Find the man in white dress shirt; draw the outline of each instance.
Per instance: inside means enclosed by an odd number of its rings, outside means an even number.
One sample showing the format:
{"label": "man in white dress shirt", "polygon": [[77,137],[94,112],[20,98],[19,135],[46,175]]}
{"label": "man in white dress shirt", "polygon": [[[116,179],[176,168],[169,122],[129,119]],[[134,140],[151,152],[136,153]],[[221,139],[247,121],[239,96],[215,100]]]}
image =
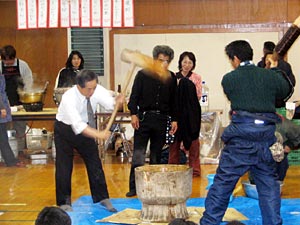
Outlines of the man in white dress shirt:
{"label": "man in white dress shirt", "polygon": [[110,202],[104,173],[98,151],[97,145],[94,139],[106,139],[110,136],[110,131],[99,131],[88,124],[87,99],[90,99],[91,105],[94,112],[98,103],[107,110],[113,110],[115,103],[120,105],[124,100],[124,96],[120,95],[115,98],[111,95],[111,92],[97,83],[97,76],[94,72],[87,70],[82,70],[77,76],[77,85],[68,90],[63,96],[59,106],[54,127],[54,138],[56,149],[56,204],[66,211],[72,211],[71,200],[71,180],[73,165],[74,147],[83,159],[86,166],[92,198],[94,203],[99,203],[112,213],[117,211]]}

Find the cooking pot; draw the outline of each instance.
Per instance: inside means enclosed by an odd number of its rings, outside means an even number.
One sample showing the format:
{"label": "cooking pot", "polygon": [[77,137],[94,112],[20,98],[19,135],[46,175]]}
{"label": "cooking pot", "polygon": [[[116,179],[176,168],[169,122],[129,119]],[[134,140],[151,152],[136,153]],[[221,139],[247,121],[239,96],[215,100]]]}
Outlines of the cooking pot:
{"label": "cooking pot", "polygon": [[19,91],[20,102],[25,103],[30,103],[43,102],[44,100],[45,93],[44,91],[36,92],[29,92]]}
{"label": "cooking pot", "polygon": [[18,90],[19,98],[20,98],[20,102],[25,103],[35,103],[39,102],[43,103],[44,101],[45,96],[47,87],[49,83],[47,80],[43,89],[38,91],[30,91]]}
{"label": "cooking pot", "polygon": [[56,105],[58,106],[60,104],[62,97],[62,96],[65,92],[71,88],[72,87],[67,87],[63,88],[55,88],[53,92],[53,99]]}

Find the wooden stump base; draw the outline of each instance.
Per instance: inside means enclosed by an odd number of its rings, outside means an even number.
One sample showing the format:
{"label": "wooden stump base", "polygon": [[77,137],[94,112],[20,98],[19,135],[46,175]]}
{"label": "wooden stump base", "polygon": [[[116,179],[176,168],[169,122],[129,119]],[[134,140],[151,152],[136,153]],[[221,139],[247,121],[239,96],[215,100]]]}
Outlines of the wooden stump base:
{"label": "wooden stump base", "polygon": [[141,217],[142,221],[162,222],[170,221],[174,219],[175,218],[180,218],[187,219],[188,217],[188,212],[186,206],[186,202],[182,202],[184,203],[178,203],[174,205],[156,205],[142,204]]}
{"label": "wooden stump base", "polygon": [[175,218],[187,218],[188,214],[186,206],[186,202],[192,191],[192,169],[185,165],[165,165],[162,164],[158,165],[150,165],[138,167],[135,170],[135,174],[137,195],[142,203],[141,220],[149,222],[169,222]]}

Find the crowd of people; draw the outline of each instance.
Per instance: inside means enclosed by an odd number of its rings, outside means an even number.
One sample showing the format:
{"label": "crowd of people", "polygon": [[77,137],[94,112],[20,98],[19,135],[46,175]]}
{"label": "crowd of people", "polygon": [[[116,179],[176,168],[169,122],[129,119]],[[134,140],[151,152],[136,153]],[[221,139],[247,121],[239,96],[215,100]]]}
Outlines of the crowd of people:
{"label": "crowd of people", "polygon": [[[247,41],[237,40],[228,44],[225,48],[225,52],[233,68],[231,72],[225,74],[221,82],[223,90],[231,105],[230,117],[231,121],[222,134],[222,140],[225,144],[213,183],[209,190],[205,203],[205,210],[199,224],[220,224],[228,206],[230,196],[237,182],[245,173],[250,172],[252,181],[256,184],[258,192],[263,224],[282,224],[280,213],[281,200],[278,180],[283,181],[288,167],[287,153],[300,145],[300,133],[298,128],[289,121],[276,114],[276,108],[285,106],[285,102],[292,95],[296,80],[290,65],[281,58],[274,57],[275,44],[269,41],[264,43],[264,56],[256,67],[253,62],[253,49]],[[128,105],[131,117],[131,124],[134,130],[134,142],[127,197],[136,197],[135,168],[144,165],[148,143],[150,143],[150,164],[162,164],[161,153],[166,143],[166,133],[168,129],[168,120],[171,121],[168,134],[174,137],[169,146],[169,164],[180,164],[180,152],[189,152],[189,165],[193,170],[193,176],[201,176],[199,149],[200,149],[199,134],[201,126],[201,108],[199,103],[202,93],[202,77],[194,72],[196,65],[196,58],[193,52],[186,51],[181,53],[178,60],[178,72],[169,71],[169,66],[174,58],[174,49],[165,45],[158,45],[153,48],[153,61],[160,62],[167,74],[167,79],[159,80],[152,70],[142,69],[135,76]],[[97,76],[93,71],[84,69],[84,59],[80,51],[72,51],[67,59],[66,67],[60,70],[56,80],[55,88],[70,88],[64,94],[59,105],[54,126],[54,139],[56,150],[55,172],[56,202],[57,207],[47,207],[40,212],[35,225],[49,224],[53,214],[58,213],[64,224],[71,224],[66,212],[72,211],[71,192],[71,179],[73,168],[74,148],[85,162],[93,202],[98,203],[111,212],[118,212],[110,200],[104,173],[98,151],[96,139],[106,140],[110,135],[110,130],[96,130],[94,116],[97,104],[111,111],[116,107],[121,109],[125,98],[122,94],[112,96],[111,91],[98,84]],[[20,105],[17,88],[24,88],[27,82],[32,83],[32,73],[27,63],[16,57],[16,52],[13,46],[4,46],[1,51],[0,86],[0,113],[0,146],[1,154],[7,166],[24,166],[13,154],[8,142],[7,124],[11,122],[10,106]],[[275,130],[283,136],[282,144],[285,154],[281,162],[275,161],[269,148],[276,142]],[[15,122],[14,127],[18,134],[24,133],[24,123],[19,126]],[[187,223],[182,220],[174,220],[173,225]],[[237,222],[231,224],[243,224]],[[53,222],[50,224],[61,224]]]}

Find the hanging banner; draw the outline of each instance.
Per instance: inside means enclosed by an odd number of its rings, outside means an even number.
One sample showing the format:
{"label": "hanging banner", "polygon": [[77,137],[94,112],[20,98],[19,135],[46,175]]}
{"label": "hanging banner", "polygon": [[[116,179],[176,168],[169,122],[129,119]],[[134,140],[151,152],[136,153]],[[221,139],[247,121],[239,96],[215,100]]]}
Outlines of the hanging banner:
{"label": "hanging banner", "polygon": [[89,27],[91,26],[90,15],[90,0],[81,0],[81,27]]}
{"label": "hanging banner", "polygon": [[102,16],[102,27],[111,27],[112,25],[111,21],[112,15],[112,4],[111,0],[103,0],[103,4],[102,6],[103,8],[102,13],[103,11]]}
{"label": "hanging banner", "polygon": [[18,28],[19,29],[27,29],[27,5],[26,0],[18,0],[16,1],[18,14],[17,18]]}
{"label": "hanging banner", "polygon": [[27,14],[28,28],[37,28],[37,4],[36,0],[27,0]]}
{"label": "hanging banner", "polygon": [[49,0],[49,8],[48,12],[49,17],[48,21],[49,21],[48,27],[53,28],[57,28],[58,26],[58,17],[59,5],[59,1],[57,0]]}
{"label": "hanging banner", "polygon": [[134,27],[134,5],[133,1],[135,0],[124,0],[124,27]]}
{"label": "hanging banner", "polygon": [[91,0],[91,26],[94,27],[101,27],[102,25],[102,0]]}
{"label": "hanging banner", "polygon": [[80,13],[79,0],[70,0],[70,2],[71,6],[70,4],[71,11],[70,15],[71,27],[79,27],[80,25]]}
{"label": "hanging banner", "polygon": [[47,17],[48,5],[47,0],[38,0],[38,28],[46,28],[47,26],[47,21],[48,23]]}
{"label": "hanging banner", "polygon": [[64,27],[66,28],[70,27],[70,6],[69,1],[65,0],[60,0],[60,27]]}
{"label": "hanging banner", "polygon": [[16,0],[17,16],[17,29],[53,28],[84,27],[134,27],[134,10],[133,6],[134,0]]}
{"label": "hanging banner", "polygon": [[113,27],[122,27],[122,6],[123,0],[113,0]]}

